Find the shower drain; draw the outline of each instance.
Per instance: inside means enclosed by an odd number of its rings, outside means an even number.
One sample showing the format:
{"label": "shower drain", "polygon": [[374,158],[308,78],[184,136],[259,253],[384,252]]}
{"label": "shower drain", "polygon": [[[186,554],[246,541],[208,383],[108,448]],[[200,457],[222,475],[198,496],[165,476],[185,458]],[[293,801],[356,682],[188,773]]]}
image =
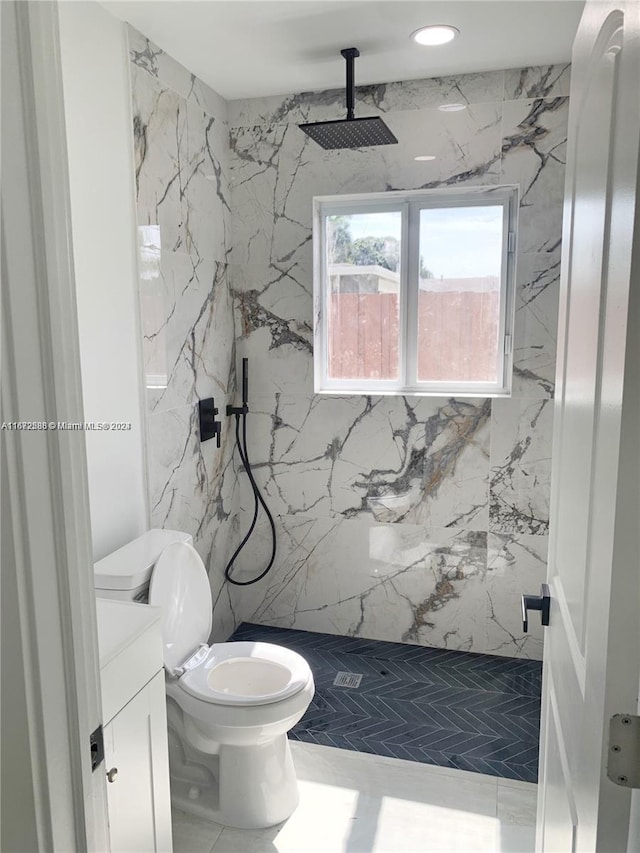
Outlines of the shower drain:
{"label": "shower drain", "polygon": [[358,688],[364,675],[354,673],[339,671],[336,676],[333,683],[334,686],[353,688]]}

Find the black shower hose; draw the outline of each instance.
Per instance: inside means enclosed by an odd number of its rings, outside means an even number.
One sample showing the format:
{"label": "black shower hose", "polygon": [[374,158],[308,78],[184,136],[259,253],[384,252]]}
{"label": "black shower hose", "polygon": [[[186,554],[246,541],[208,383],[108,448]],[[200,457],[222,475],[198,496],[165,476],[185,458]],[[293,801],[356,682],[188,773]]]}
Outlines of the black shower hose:
{"label": "black shower hose", "polygon": [[[235,413],[236,423],[236,443],[241,460],[253,490],[254,498],[254,514],[249,530],[237,548],[226,566],[224,574],[227,581],[234,585],[245,586],[255,584],[265,577],[271,569],[275,560],[276,552],[276,534],[275,525],[272,515],[259,490],[254,478],[248,456],[247,441],[247,416],[245,411],[242,415],[242,441],[240,435],[240,413]],[[270,523],[272,538],[272,550],[271,557],[266,568],[256,577],[247,581],[239,581],[232,578],[231,573],[235,560],[244,548],[254,531],[257,521],[260,504],[263,508]]]}

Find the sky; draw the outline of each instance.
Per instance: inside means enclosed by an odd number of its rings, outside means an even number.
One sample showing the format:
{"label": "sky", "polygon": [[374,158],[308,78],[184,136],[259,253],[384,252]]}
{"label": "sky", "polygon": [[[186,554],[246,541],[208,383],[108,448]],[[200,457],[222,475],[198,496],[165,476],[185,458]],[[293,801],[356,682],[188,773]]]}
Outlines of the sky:
{"label": "sky", "polygon": [[[501,271],[503,207],[494,205],[485,207],[478,206],[432,209],[422,209],[421,214],[420,239],[420,253],[424,258],[425,265],[436,277],[455,278],[478,277],[492,275],[499,276]],[[368,236],[380,237],[391,236],[400,237],[400,214],[396,212],[382,212],[375,214],[354,214],[349,217],[352,239]]]}

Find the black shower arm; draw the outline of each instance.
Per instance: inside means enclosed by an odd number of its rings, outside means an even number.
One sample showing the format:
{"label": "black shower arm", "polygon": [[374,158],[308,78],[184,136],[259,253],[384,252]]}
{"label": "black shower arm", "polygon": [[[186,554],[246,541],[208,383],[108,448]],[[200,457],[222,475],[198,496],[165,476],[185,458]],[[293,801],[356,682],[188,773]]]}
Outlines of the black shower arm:
{"label": "black shower arm", "polygon": [[354,110],[355,108],[355,85],[354,74],[355,58],[360,56],[358,49],[353,47],[341,50],[341,55],[346,59],[346,94],[347,120],[354,120],[355,116]]}

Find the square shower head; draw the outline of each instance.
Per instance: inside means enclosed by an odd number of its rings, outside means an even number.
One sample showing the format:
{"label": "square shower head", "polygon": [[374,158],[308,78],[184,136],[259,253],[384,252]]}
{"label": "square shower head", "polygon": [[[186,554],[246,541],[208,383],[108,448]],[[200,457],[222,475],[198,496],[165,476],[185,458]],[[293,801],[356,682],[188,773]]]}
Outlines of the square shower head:
{"label": "square shower head", "polygon": [[398,140],[380,117],[364,117],[303,124],[299,126],[307,135],[325,149],[343,149],[392,144],[397,144]]}

